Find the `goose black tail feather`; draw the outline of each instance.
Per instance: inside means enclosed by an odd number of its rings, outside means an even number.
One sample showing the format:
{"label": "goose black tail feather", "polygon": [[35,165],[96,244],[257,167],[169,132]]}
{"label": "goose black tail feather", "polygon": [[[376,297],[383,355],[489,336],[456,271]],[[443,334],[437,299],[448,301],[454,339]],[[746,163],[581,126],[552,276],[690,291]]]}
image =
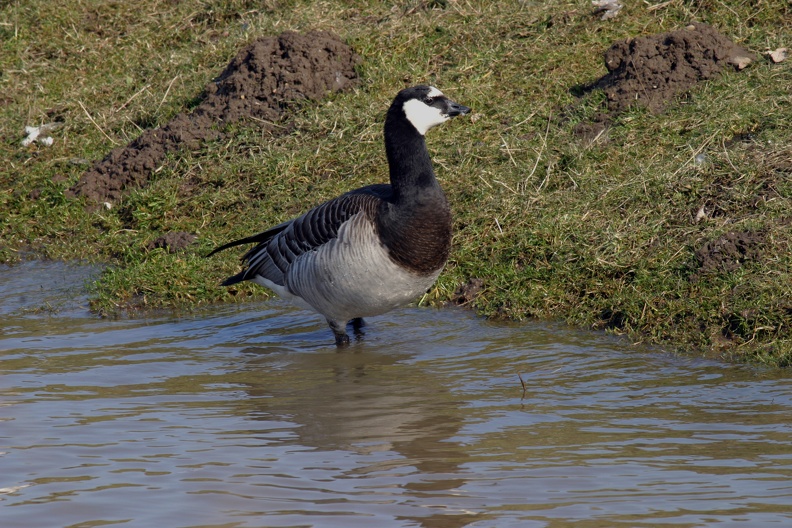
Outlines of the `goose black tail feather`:
{"label": "goose black tail feather", "polygon": [[224,280],[221,284],[223,286],[230,286],[246,280],[245,275],[245,270],[235,275]]}
{"label": "goose black tail feather", "polygon": [[[292,222],[286,222],[264,232],[248,237],[230,242],[216,248],[206,255],[205,254],[205,259],[217,253],[235,246],[251,243],[260,243],[269,241],[273,237],[285,229]],[[228,280],[234,279],[234,277],[227,279]],[[236,281],[231,283],[232,284],[240,281]]]}

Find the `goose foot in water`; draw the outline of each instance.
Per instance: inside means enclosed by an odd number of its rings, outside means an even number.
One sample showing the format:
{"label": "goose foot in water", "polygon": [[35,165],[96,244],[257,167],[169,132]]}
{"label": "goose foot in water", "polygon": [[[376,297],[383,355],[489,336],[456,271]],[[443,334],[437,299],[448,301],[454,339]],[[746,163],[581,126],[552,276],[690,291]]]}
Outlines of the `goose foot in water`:
{"label": "goose foot in water", "polygon": [[333,320],[327,319],[327,322],[333,333],[335,337],[335,342],[336,346],[340,348],[345,347],[350,345],[350,339],[346,331],[345,325],[341,324]]}

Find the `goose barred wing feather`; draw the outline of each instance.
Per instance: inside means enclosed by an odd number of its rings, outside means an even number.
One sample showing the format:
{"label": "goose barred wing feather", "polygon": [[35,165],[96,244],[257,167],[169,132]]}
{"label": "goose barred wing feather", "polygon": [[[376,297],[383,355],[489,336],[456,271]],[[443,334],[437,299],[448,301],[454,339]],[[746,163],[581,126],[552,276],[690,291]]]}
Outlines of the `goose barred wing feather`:
{"label": "goose barred wing feather", "polygon": [[390,186],[382,184],[364,187],[347,193],[314,208],[297,218],[279,225],[260,234],[227,244],[216,251],[244,243],[259,243],[242,256],[242,260],[247,263],[246,269],[234,276],[228,278],[222,284],[227,286],[260,276],[278,285],[284,285],[286,273],[293,262],[303,254],[316,250],[336,237],[341,226],[352,217],[361,213],[373,219],[379,205],[390,196]]}

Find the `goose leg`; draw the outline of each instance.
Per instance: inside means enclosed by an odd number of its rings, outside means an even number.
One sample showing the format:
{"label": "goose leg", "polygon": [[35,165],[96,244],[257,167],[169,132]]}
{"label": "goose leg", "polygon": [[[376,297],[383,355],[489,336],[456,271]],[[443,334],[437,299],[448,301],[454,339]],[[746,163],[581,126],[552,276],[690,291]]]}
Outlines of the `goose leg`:
{"label": "goose leg", "polygon": [[345,325],[340,324],[336,321],[334,321],[327,319],[328,324],[333,332],[335,337],[335,342],[338,347],[344,347],[349,345],[350,341],[349,337],[346,332]]}
{"label": "goose leg", "polygon": [[360,340],[365,334],[362,329],[366,324],[362,318],[358,317],[351,320],[350,323],[352,327],[353,332],[356,338],[356,339]]}
{"label": "goose leg", "polygon": [[351,320],[350,323],[354,332],[355,336],[359,337],[365,334],[362,329],[366,324],[363,318],[358,317]]}

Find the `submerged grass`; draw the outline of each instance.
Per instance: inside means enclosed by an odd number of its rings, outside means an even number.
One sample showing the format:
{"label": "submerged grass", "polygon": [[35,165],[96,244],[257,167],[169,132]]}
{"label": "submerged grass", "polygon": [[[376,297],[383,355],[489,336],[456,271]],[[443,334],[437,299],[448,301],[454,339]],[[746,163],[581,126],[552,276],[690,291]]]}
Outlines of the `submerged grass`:
{"label": "submerged grass", "polygon": [[[714,0],[629,4],[614,20],[600,21],[587,1],[509,2],[430,0],[391,2],[199,0],[122,2],[70,0],[56,4],[43,1],[5,2],[0,10],[0,261],[10,262],[26,256],[111,262],[95,287],[94,308],[103,315],[145,307],[179,307],[264,297],[267,292],[250,284],[228,291],[217,281],[239,269],[236,252],[202,258],[215,244],[262,230],[348,189],[387,179],[381,135],[384,113],[396,91],[407,84],[429,82],[475,110],[471,119],[454,121],[427,137],[437,173],[452,203],[456,221],[452,261],[423,303],[444,303],[470,279],[482,279],[479,295],[462,301],[489,317],[562,319],[583,327],[602,328],[644,341],[736,360],[787,366],[792,360],[792,207],[792,61],[775,64],[761,57],[743,72],[730,72],[700,85],[656,116],[638,108],[618,116],[610,129],[592,141],[577,136],[575,127],[603,110],[601,93],[579,98],[580,87],[605,74],[601,53],[617,40],[678,29],[692,20],[708,23],[756,53],[792,44],[792,7],[784,0],[739,4]],[[137,189],[111,210],[91,211],[63,194],[96,159],[196,104],[204,85],[217,75],[241,46],[257,37],[287,30],[334,30],[362,56],[359,88],[304,106],[292,116],[289,134],[272,136],[252,122],[236,124],[224,140],[167,158],[147,188]],[[149,248],[153,239],[172,230],[198,234],[197,242],[181,253]],[[24,126],[58,122],[53,145],[21,146]],[[708,259],[705,249],[736,240],[751,241],[733,259]]]}

